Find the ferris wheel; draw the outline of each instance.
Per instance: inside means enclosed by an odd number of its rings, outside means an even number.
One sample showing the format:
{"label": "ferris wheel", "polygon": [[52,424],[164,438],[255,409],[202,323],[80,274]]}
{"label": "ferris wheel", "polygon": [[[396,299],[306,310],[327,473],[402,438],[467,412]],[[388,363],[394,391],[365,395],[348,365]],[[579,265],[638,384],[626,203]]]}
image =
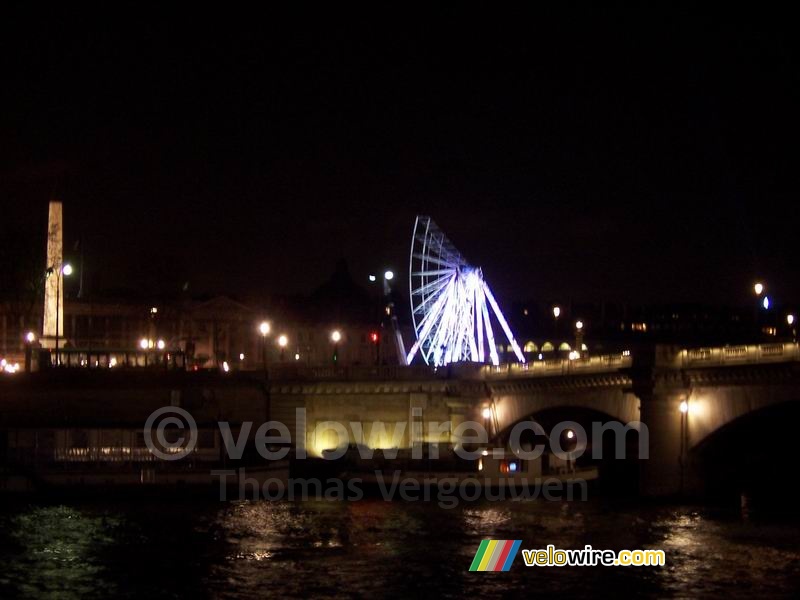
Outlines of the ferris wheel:
{"label": "ferris wheel", "polygon": [[471,266],[429,216],[417,216],[412,239],[409,269],[409,288],[412,319],[417,337],[406,358],[406,364],[411,364],[418,351],[428,365],[440,366],[455,362],[486,362],[487,349],[491,364],[498,365],[499,359],[492,326],[492,313],[502,329],[518,360],[524,363],[525,359],[479,267]]}

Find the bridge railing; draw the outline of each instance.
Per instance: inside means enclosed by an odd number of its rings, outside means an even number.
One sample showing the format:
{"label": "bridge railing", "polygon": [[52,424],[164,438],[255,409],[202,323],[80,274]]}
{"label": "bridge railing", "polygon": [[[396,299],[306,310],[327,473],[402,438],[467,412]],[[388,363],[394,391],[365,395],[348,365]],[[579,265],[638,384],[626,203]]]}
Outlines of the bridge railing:
{"label": "bridge railing", "polygon": [[796,361],[800,360],[800,346],[796,343],[770,343],[716,347],[707,347],[684,349],[678,354],[678,363],[683,367],[715,366],[757,363],[767,363]]}
{"label": "bridge railing", "polygon": [[390,381],[401,380],[418,380],[447,378],[449,374],[447,369],[438,369],[424,365],[405,366],[393,365],[370,366],[364,365],[340,366],[310,366],[279,365],[269,368],[270,377],[279,380],[328,380],[343,381],[384,380]]}
{"label": "bridge railing", "polygon": [[523,364],[517,363],[509,363],[496,366],[488,365],[481,368],[485,377],[490,378],[524,377],[574,375],[611,372],[630,367],[632,363],[631,353],[620,353],[612,354],[591,356],[573,359],[550,359],[528,362]]}

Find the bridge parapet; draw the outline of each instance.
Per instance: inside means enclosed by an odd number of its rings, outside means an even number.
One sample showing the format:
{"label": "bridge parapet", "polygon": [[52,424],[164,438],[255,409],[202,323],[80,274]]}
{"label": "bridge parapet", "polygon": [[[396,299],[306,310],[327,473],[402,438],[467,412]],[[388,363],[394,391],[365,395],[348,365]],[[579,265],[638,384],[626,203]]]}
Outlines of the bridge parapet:
{"label": "bridge parapet", "polygon": [[716,347],[706,347],[681,350],[676,357],[676,367],[689,368],[715,366],[733,366],[751,364],[787,362],[800,360],[800,346],[796,343],[771,343],[769,344],[758,344]]}
{"label": "bridge parapet", "polygon": [[588,374],[614,372],[632,366],[632,356],[628,353],[619,353],[617,354],[599,355],[573,359],[552,359],[523,363],[509,363],[496,366],[492,365],[486,365],[482,367],[482,374],[487,380],[497,379],[558,376]]}

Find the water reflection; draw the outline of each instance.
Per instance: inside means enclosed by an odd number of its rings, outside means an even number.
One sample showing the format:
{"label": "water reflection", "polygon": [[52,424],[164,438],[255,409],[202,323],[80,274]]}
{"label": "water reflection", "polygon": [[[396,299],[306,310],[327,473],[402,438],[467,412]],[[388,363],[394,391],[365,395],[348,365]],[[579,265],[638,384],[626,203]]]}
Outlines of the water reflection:
{"label": "water reflection", "polygon": [[110,595],[116,592],[114,584],[105,579],[102,566],[97,559],[104,547],[113,544],[118,521],[104,516],[89,516],[78,510],[65,506],[35,507],[15,515],[2,523],[4,532],[3,571],[0,581],[2,587],[13,591],[15,596],[61,599],[86,597],[99,591]]}
{"label": "water reflection", "polygon": [[[98,501],[55,506],[14,506],[0,518],[0,598],[216,597],[249,598],[273,594],[283,597],[400,596],[480,597],[499,598],[515,594],[606,595],[639,595],[647,597],[742,596],[763,595],[791,597],[800,586],[800,528],[796,523],[743,520],[739,514],[686,507],[657,507],[586,502],[549,502],[538,500],[475,503],[448,510],[429,503],[385,502],[377,499],[354,502],[321,501],[220,503],[173,498],[161,501]],[[509,573],[469,573],[467,569],[481,538],[524,539],[523,547],[582,547],[587,543],[598,549],[664,548],[668,564],[661,568],[524,568],[519,558]]]}

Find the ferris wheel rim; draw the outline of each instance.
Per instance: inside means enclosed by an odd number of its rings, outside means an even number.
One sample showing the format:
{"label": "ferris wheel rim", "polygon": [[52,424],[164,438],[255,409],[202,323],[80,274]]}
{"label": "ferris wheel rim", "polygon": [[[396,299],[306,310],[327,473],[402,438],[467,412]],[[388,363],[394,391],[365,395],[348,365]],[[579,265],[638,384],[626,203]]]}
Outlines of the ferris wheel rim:
{"label": "ferris wheel rim", "polygon": [[[435,302],[459,267],[467,264],[459,252],[437,225],[429,216],[418,215],[415,220],[411,243],[409,262],[409,297],[415,336],[419,339],[427,313],[424,306]],[[430,340],[426,339],[421,342],[421,353],[426,363],[430,364]]]}

